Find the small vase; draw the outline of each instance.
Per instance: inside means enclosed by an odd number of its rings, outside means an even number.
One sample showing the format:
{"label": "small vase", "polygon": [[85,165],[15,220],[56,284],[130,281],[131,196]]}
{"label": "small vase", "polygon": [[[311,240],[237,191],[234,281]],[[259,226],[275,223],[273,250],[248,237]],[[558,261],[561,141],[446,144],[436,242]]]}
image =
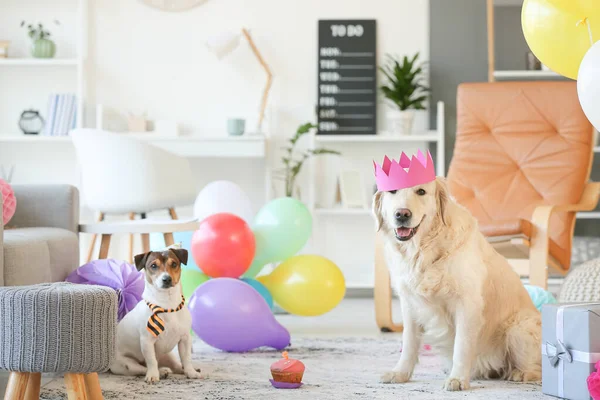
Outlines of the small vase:
{"label": "small vase", "polygon": [[389,118],[391,125],[391,129],[393,133],[403,135],[410,135],[413,129],[414,115],[415,117],[414,110],[404,110],[400,111],[395,111],[391,113]]}
{"label": "small vase", "polygon": [[32,44],[31,53],[34,58],[53,58],[55,54],[56,50],[56,45],[52,40],[46,39],[36,39]]}

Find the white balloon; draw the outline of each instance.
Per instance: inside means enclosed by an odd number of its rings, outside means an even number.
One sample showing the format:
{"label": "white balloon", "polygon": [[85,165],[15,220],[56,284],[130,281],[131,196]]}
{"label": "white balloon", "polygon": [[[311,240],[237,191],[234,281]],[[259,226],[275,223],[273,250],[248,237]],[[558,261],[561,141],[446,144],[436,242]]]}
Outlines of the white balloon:
{"label": "white balloon", "polygon": [[218,213],[230,213],[238,216],[243,219],[250,225],[253,219],[254,215],[249,197],[246,194],[237,184],[229,181],[215,181],[205,186],[198,195],[195,201],[194,208],[194,217],[201,220]]}
{"label": "white balloon", "polygon": [[600,130],[600,42],[596,42],[586,53],[580,65],[578,73],[577,87],[579,100],[585,114],[589,120],[596,129]]}

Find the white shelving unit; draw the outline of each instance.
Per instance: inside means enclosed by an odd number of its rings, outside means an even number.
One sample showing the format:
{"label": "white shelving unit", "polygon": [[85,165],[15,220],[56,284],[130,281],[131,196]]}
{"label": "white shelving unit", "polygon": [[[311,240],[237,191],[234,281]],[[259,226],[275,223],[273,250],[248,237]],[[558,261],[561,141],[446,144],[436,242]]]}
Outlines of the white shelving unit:
{"label": "white shelving unit", "polygon": [[486,0],[487,28],[488,60],[488,81],[493,82],[497,80],[529,80],[552,79],[561,78],[561,75],[549,70],[496,70],[495,42],[495,33],[494,29],[495,17],[495,7],[518,6],[522,6],[524,0]]}
{"label": "white shelving unit", "polygon": [[[2,68],[20,68],[25,67],[30,68],[35,73],[45,73],[36,68],[57,67],[73,67],[73,72],[76,76],[76,91],[77,103],[76,126],[79,128],[83,126],[84,117],[85,91],[85,68],[87,57],[88,32],[87,28],[88,4],[89,0],[77,0],[76,25],[77,23],[77,55],[72,58],[55,58],[49,59],[27,58],[0,58],[0,74],[2,74]],[[46,119],[46,108],[40,110]]]}
{"label": "white shelving unit", "polygon": [[[404,143],[412,143],[437,144],[437,151],[432,157],[436,164],[436,174],[439,176],[445,176],[445,133],[444,129],[445,117],[445,104],[441,101],[437,103],[437,110],[436,121],[438,129],[404,136],[396,135],[386,132],[375,135],[316,135],[314,133],[311,137],[310,148],[315,149],[321,145],[343,144],[348,145],[355,143],[359,145],[367,143],[371,144],[392,145],[398,145]],[[342,208],[326,209],[319,209],[315,207],[315,193],[316,189],[315,184],[315,174],[314,165],[311,163],[309,167],[309,180],[310,184],[309,193],[309,206],[314,213],[324,215],[355,215],[371,211],[353,208],[346,209]]]}
{"label": "white shelving unit", "polygon": [[[386,151],[390,156],[399,157],[404,144],[413,148],[416,146],[424,150],[428,148],[430,144],[436,144],[436,152],[431,154],[436,166],[436,175],[445,177],[445,141],[444,120],[445,110],[443,102],[438,102],[436,115],[437,129],[422,132],[418,132],[404,136],[394,135],[388,132],[381,132],[376,135],[311,135],[309,147],[313,149],[320,147],[334,148],[339,147],[360,149],[364,146],[376,147]],[[339,221],[345,219],[368,229],[374,228],[374,221],[370,209],[367,204],[364,208],[345,208],[341,206],[330,208],[316,208],[317,174],[313,160],[308,166],[309,191],[307,204],[313,216],[313,231],[317,232],[324,221]],[[373,287],[373,269],[372,260],[365,260],[364,265],[361,259],[361,271],[348,274],[346,286],[351,289],[368,289]],[[332,259],[342,270],[346,274],[351,266],[337,260],[329,254],[329,246],[323,246],[313,242],[312,247],[317,246],[316,253]],[[375,248],[369,249],[366,242],[360,252],[362,254],[373,254]],[[343,231],[341,235],[343,240]]]}

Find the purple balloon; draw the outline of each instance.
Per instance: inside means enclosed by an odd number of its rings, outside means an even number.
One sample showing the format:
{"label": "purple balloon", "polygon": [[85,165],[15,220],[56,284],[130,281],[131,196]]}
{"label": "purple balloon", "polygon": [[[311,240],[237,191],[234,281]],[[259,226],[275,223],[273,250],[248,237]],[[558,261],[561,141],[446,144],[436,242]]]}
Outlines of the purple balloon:
{"label": "purple balloon", "polygon": [[111,259],[99,259],[83,265],[72,272],[66,279],[67,282],[82,284],[86,284],[106,286],[110,287],[116,290],[119,298],[118,322],[141,301],[145,285],[144,280],[143,273],[139,271],[132,265],[125,262]]}
{"label": "purple balloon", "polygon": [[290,335],[286,328],[278,323],[264,298],[254,289],[244,282],[237,279],[227,278],[215,278],[204,283],[196,289],[190,299],[188,306],[192,316],[192,328],[198,337],[211,346],[229,352],[245,352],[262,346],[266,346],[281,350],[290,345]]}

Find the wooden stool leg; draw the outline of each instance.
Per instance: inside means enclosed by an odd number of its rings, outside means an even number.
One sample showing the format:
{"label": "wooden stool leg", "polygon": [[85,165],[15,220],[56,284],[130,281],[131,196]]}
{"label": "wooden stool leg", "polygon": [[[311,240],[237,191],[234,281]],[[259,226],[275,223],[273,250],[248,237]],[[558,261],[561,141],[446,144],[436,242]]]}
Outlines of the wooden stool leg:
{"label": "wooden stool leg", "polygon": [[39,400],[40,396],[41,378],[41,373],[31,373],[28,381],[24,399],[27,400]]}
{"label": "wooden stool leg", "polygon": [[375,257],[374,298],[375,306],[376,322],[382,332],[401,332],[404,327],[400,324],[394,324],[392,314],[392,295],[390,275],[387,268],[383,252],[383,238],[378,234],[376,238]]}
{"label": "wooden stool leg", "polygon": [[169,208],[169,212],[170,216],[173,220],[177,220],[178,218],[178,217],[174,208]]}
{"label": "wooden stool leg", "polygon": [[164,233],[164,238],[165,244],[167,247],[172,245],[175,243],[173,233]]}
{"label": "wooden stool leg", "polygon": [[99,381],[98,374],[96,373],[89,373],[91,374],[86,374],[84,378],[87,391],[88,400],[103,400],[103,397]]}
{"label": "wooden stool leg", "polygon": [[11,372],[9,376],[8,384],[6,390],[4,400],[23,400],[27,389],[27,386],[30,375],[30,373],[22,372]]}
{"label": "wooden stool leg", "polygon": [[106,259],[108,255],[110,245],[111,235],[109,234],[102,234],[101,241],[101,245],[99,255],[99,259]]}
{"label": "wooden stool leg", "polygon": [[[97,234],[93,234],[92,237],[88,254],[87,261],[88,262],[90,262],[92,260],[94,248],[95,248],[95,244],[97,236]],[[105,216],[104,212],[99,214],[98,222],[100,222],[104,220]]]}
{"label": "wooden stool leg", "polygon": [[[129,257],[128,261],[131,265],[133,262],[133,251],[134,239],[133,234],[129,234]],[[134,220],[135,218],[135,213],[130,213],[129,216],[129,220]]]}
{"label": "wooden stool leg", "polygon": [[85,383],[84,374],[79,374],[67,373],[64,377],[65,382],[67,390],[67,395],[69,400],[88,400]]}

